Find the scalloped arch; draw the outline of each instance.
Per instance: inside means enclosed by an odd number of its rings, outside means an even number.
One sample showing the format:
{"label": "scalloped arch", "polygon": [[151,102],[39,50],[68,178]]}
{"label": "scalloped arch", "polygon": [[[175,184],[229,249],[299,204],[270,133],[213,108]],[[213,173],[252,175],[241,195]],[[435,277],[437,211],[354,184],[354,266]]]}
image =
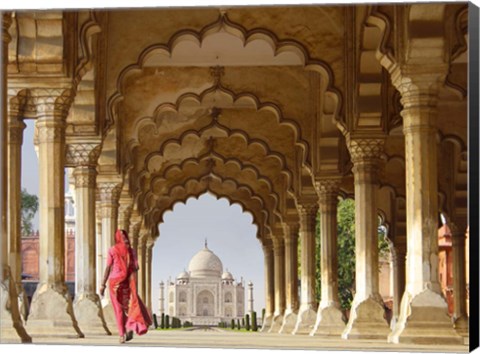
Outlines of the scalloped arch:
{"label": "scalloped arch", "polygon": [[[294,135],[295,145],[300,147],[304,153],[304,163],[309,152],[308,143],[301,138],[302,134],[299,124],[294,120],[285,118],[279,106],[271,102],[263,102],[252,93],[245,92],[237,94],[234,92],[222,87],[213,86],[203,91],[200,95],[192,92],[182,94],[175,103],[163,103],[155,108],[154,113],[151,117],[143,117],[138,120],[134,126],[133,137],[127,142],[128,152],[131,155],[136,147],[140,146],[139,135],[140,131],[147,128],[152,128],[155,134],[159,134],[157,119],[162,112],[172,112],[179,113],[183,104],[187,101],[195,102],[200,107],[208,100],[209,96],[219,92],[235,106],[240,106],[244,107],[247,104],[258,112],[266,111],[272,113],[277,120],[279,126],[285,126],[291,129]],[[200,129],[201,132],[214,126],[222,128],[226,131],[243,132],[246,137],[248,137],[248,133],[244,131],[236,129],[231,129],[212,119],[210,124]],[[181,140],[182,135],[188,134],[190,130],[186,130],[177,140]],[[166,141],[161,144],[165,145]]]}
{"label": "scalloped arch", "polygon": [[275,55],[286,53],[290,53],[299,56],[303,59],[303,65],[305,69],[318,71],[326,82],[326,92],[335,105],[335,115],[339,114],[342,98],[339,90],[333,86],[334,78],[332,70],[326,63],[321,60],[311,58],[308,51],[304,45],[294,39],[284,40],[279,40],[277,36],[269,30],[257,28],[249,31],[239,24],[232,22],[225,13],[214,22],[207,25],[199,32],[190,30],[180,30],[171,37],[167,44],[157,44],[147,47],[139,55],[136,63],[128,65],[121,71],[117,80],[117,90],[108,100],[108,106],[107,129],[116,121],[117,104],[123,100],[123,84],[128,76],[135,72],[141,71],[145,64],[146,59],[156,50],[165,55],[171,56],[175,48],[182,40],[193,41],[200,44],[209,36],[222,30],[239,38],[246,45],[256,40],[261,40],[265,42],[274,49]]}
{"label": "scalloped arch", "polygon": [[[145,197],[143,198],[144,206],[147,210],[152,210],[152,200],[165,196],[170,197],[173,193],[174,189],[179,186],[184,186],[190,182],[188,181],[196,180],[200,181],[208,177],[216,178],[222,182],[231,181],[235,183],[235,185],[242,186],[248,190],[251,199],[258,200],[266,211],[268,211],[269,219],[272,223],[275,217],[279,220],[282,218],[280,209],[278,209],[279,205],[278,201],[279,197],[276,193],[270,190],[268,195],[274,203],[265,201],[266,196],[258,195],[250,185],[238,182],[231,177],[221,175],[215,172],[201,172],[200,174],[190,177],[183,181],[171,185],[168,190],[166,190],[163,196],[159,196],[153,192],[153,185],[164,178],[159,177],[151,182],[151,188],[145,193]],[[186,164],[182,163],[182,165],[175,165],[174,168],[179,169],[184,168]],[[190,164],[200,165],[197,161],[191,159]],[[260,181],[268,186],[268,180],[264,179],[260,179]],[[139,201],[142,202],[141,198]],[[272,219],[270,219],[271,215]]]}
{"label": "scalloped arch", "polygon": [[[259,233],[258,238],[262,234],[261,230],[266,230],[270,229],[269,225],[259,220],[259,215],[250,209],[248,205],[240,198],[236,198],[233,196],[226,193],[222,193],[218,191],[212,190],[212,188],[207,185],[203,187],[198,192],[188,192],[184,185],[178,185],[171,188],[177,194],[182,191],[185,194],[181,197],[177,195],[166,207],[161,210],[155,206],[150,209],[146,216],[148,219],[156,216],[157,220],[156,223],[160,223],[163,222],[163,215],[168,211],[173,211],[174,205],[180,202],[185,202],[190,196],[199,196],[207,192],[215,195],[218,197],[224,197],[231,201],[232,201],[241,205],[244,212],[249,212],[252,216],[255,225],[257,226]],[[202,183],[201,178],[192,178],[186,183],[195,183],[199,185]],[[260,212],[263,216],[263,220],[268,221],[268,212],[262,208]],[[234,185],[238,185],[234,179],[227,179],[228,183],[232,183]],[[237,189],[242,189],[248,193],[250,190],[241,186]],[[251,200],[261,201],[261,199],[252,197]]]}

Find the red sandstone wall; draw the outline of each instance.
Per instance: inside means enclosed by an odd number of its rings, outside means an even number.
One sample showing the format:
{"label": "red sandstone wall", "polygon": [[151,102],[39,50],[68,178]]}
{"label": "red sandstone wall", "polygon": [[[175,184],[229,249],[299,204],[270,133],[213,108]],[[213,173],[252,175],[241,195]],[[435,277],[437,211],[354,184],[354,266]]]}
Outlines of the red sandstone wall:
{"label": "red sandstone wall", "polygon": [[[26,280],[39,281],[39,234],[38,231],[31,235],[22,237],[22,268],[23,266],[22,274],[29,276]],[[65,279],[67,281],[75,281],[75,236],[74,232],[67,232],[65,236]]]}

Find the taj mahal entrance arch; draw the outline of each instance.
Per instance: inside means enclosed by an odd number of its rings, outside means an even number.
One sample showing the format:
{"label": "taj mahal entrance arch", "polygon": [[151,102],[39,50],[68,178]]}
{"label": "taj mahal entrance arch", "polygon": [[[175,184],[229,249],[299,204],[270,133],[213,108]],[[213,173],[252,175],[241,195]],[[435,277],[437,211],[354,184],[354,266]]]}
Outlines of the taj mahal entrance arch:
{"label": "taj mahal entrance arch", "polygon": [[[392,343],[432,341],[461,344],[468,333],[464,244],[468,213],[465,159],[467,149],[466,50],[467,6],[459,4],[324,6],[282,8],[254,7],[221,9],[104,11],[3,13],[3,89],[4,143],[3,181],[9,197],[2,208],[4,244],[4,283],[14,304],[19,288],[19,186],[13,182],[21,177],[19,165],[23,118],[35,119],[40,170],[40,283],[32,301],[29,319],[25,324],[15,310],[7,313],[11,322],[2,322],[2,332],[25,342],[45,331],[45,322],[54,333],[81,336],[114,328],[111,305],[105,300],[100,310],[97,294],[103,266],[117,226],[128,230],[140,259],[139,292],[144,299],[151,288],[152,248],[165,212],[177,202],[210,191],[240,204],[253,215],[264,254],[266,311],[262,330],[296,335],[337,336],[345,339],[380,338]],[[336,207],[339,194],[355,196],[356,292],[348,322],[344,322],[339,306],[336,249]],[[63,189],[57,187],[66,167],[73,169],[77,209],[84,210],[77,221],[77,247],[84,261],[76,267],[76,298],[71,300],[63,285]],[[377,212],[385,216],[397,257],[396,304],[398,321],[392,329],[386,322],[378,282]],[[438,281],[438,211],[447,213],[455,234],[455,321],[452,325]],[[315,224],[320,215],[322,291],[320,305],[315,305]],[[297,263],[300,267],[301,290],[297,291]],[[32,34],[25,30],[33,26],[42,29]],[[26,55],[31,44],[37,54]],[[420,32],[427,25],[428,37]],[[55,50],[44,48],[47,41]]]}

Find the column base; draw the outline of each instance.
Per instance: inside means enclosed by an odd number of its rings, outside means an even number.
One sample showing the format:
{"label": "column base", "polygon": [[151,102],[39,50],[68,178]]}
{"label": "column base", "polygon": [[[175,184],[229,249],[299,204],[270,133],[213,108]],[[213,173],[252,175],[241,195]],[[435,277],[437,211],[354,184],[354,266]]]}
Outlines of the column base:
{"label": "column base", "polygon": [[297,314],[294,312],[289,312],[284,315],[283,322],[281,327],[279,331],[279,333],[286,334],[292,334],[293,331],[297,322]]}
{"label": "column base", "polygon": [[19,312],[24,324],[26,322],[28,317],[29,305],[27,295],[25,291],[22,283],[17,283],[18,304]]}
{"label": "column base", "polygon": [[284,314],[282,314],[274,315],[274,316],[272,320],[272,324],[269,330],[267,331],[270,333],[278,333],[282,326],[284,316],[282,315]]}
{"label": "column base", "polygon": [[299,334],[310,334],[310,333],[313,329],[315,325],[317,315],[316,311],[311,308],[306,308],[308,309],[300,310],[300,311],[298,315],[296,324],[293,331],[292,330],[292,334],[296,335]]}
{"label": "column base", "polygon": [[442,345],[443,344],[463,344],[463,338],[456,333],[452,325],[448,312],[447,304],[444,299],[440,294],[429,289],[427,289],[414,296],[406,292],[402,299],[399,319],[394,329],[388,337],[388,342],[393,343],[432,344]]}
{"label": "column base", "polygon": [[107,326],[105,321],[99,296],[96,294],[77,294],[73,305],[75,316],[80,327],[84,328],[83,332],[86,334],[105,334],[110,335],[112,334]]}
{"label": "column base", "polygon": [[360,302],[353,302],[349,320],[341,336],[344,339],[387,339],[390,329],[385,317],[385,311],[383,303],[378,294],[378,298],[370,297]]}
{"label": "column base", "polygon": [[80,329],[76,320],[74,313],[71,299],[65,284],[39,284],[33,296],[31,306],[30,312],[27,323],[27,330],[34,335],[65,336],[70,336],[78,338],[84,338],[84,335]]}
{"label": "column base", "polygon": [[261,332],[267,332],[270,328],[272,324],[273,320],[273,316],[271,315],[265,315],[263,322],[262,327],[260,331]]}
{"label": "column base", "polygon": [[467,316],[462,316],[458,318],[457,318],[454,323],[454,327],[457,334],[464,338],[464,344],[468,345],[469,343],[469,322]]}
{"label": "column base", "polygon": [[8,271],[6,271],[7,275],[5,280],[0,283],[0,344],[15,343],[32,343],[32,338],[27,333],[24,327],[18,310],[17,295],[10,277],[8,277]]}
{"label": "column base", "polygon": [[315,325],[310,335],[313,336],[331,336],[340,337],[345,329],[345,323],[343,314],[339,308],[333,305],[322,308],[319,308]]}
{"label": "column base", "polygon": [[118,333],[118,329],[113,307],[110,300],[105,297],[101,300],[101,304],[103,313],[103,317],[105,321],[107,328],[116,333]]}

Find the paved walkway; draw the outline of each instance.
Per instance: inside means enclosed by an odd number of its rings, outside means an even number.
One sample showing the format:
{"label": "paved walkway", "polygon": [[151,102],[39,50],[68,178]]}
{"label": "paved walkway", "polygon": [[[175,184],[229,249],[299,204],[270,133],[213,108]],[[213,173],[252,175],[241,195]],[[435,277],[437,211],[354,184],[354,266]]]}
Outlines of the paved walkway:
{"label": "paved walkway", "polygon": [[[468,352],[468,346],[426,345],[389,344],[385,341],[373,340],[354,340],[328,339],[303,335],[287,335],[253,332],[238,332],[227,330],[206,330],[202,329],[190,330],[181,330],[163,331],[151,330],[145,336],[135,337],[132,341],[120,346],[178,347],[216,348],[273,349],[331,350],[357,351],[356,350],[370,351],[417,352],[417,351],[446,353],[447,352],[464,353]],[[119,345],[117,336],[96,335],[80,339],[68,339],[60,337],[34,337],[34,344],[53,344],[109,346]]]}

